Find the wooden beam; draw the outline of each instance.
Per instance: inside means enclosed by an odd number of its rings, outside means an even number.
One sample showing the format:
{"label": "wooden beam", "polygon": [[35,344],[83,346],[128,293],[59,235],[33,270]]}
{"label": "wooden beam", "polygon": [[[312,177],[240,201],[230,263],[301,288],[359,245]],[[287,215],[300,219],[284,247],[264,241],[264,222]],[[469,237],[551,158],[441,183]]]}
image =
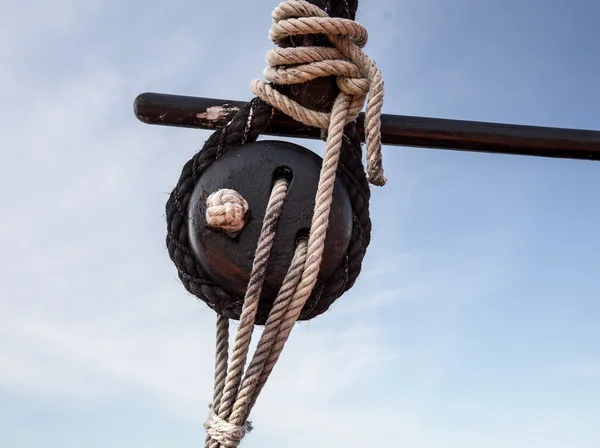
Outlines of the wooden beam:
{"label": "wooden beam", "polygon": [[[419,147],[490,153],[587,160],[600,160],[600,131],[518,125],[383,114],[382,119],[382,141],[383,145]],[[227,124],[244,103],[239,101],[153,93],[142,93],[134,100],[134,113],[139,120],[148,124],[185,127],[211,130],[215,130]],[[281,113],[276,113],[265,134],[289,137],[319,139],[321,134],[319,129],[308,127]],[[357,120],[359,133],[364,140],[364,114],[360,114]]]}

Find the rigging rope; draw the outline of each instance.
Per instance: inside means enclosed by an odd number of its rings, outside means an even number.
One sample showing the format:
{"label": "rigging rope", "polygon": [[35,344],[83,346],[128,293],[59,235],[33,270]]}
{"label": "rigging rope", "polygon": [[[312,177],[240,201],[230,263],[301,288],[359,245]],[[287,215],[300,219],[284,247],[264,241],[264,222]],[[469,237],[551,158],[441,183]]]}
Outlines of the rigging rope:
{"label": "rigging rope", "polygon": [[268,37],[276,44],[288,37],[299,35],[325,34],[336,48],[308,47],[276,48],[267,53],[268,66],[264,72],[264,77],[276,85],[302,84],[320,77],[335,76],[340,92],[330,113],[319,112],[307,108],[279,92],[268,84],[257,79],[250,84],[254,94],[296,120],[310,126],[328,129],[327,150],[334,152],[339,150],[344,125],[355,120],[368,96],[365,118],[365,132],[367,151],[367,167],[368,179],[373,185],[382,186],[386,183],[383,173],[381,150],[380,119],[383,102],[384,85],[381,73],[374,63],[361,49],[367,44],[367,32],[365,28],[352,20],[328,16],[326,12],[305,0],[290,0],[279,5],[272,14],[273,24]]}
{"label": "rigging rope", "polygon": [[[327,129],[327,138],[309,237],[298,241],[291,265],[281,287],[245,376],[243,370],[246,363],[267,266],[276,231],[277,222],[284,204],[289,182],[285,179],[277,179],[271,193],[258,243],[230,362],[228,362],[228,319],[220,316],[217,322],[217,342],[214,392],[210,415],[204,425],[207,431],[206,448],[236,448],[251,426],[248,422],[250,411],[282,351],[292,329],[316,284],[323,253],[334,186],[339,163],[346,124],[353,122],[368,98],[365,125],[367,149],[368,179],[374,185],[384,185],[381,154],[380,117],[383,100],[383,80],[377,67],[361,50],[367,39],[366,29],[351,20],[330,17],[321,9],[303,0],[290,0],[275,8],[270,36],[274,43],[297,34],[325,34],[336,48],[303,47],[274,50],[268,56],[270,66],[265,71],[265,78],[278,85],[304,83],[319,77],[335,75],[340,91],[329,114],[310,110],[261,81],[251,83],[252,91],[262,100],[305,124]],[[246,201],[233,190],[219,190],[208,197],[207,218],[209,225],[227,230],[241,230],[248,207]],[[248,133],[252,119],[250,113],[244,139]]]}
{"label": "rigging rope", "polygon": [[[369,181],[376,185],[384,185],[380,147],[380,115],[383,96],[383,83],[380,72],[361,50],[367,39],[366,29],[353,22],[357,2],[326,2],[332,14],[344,17],[329,17],[323,10],[304,0],[290,0],[275,9],[270,37],[280,47],[297,45],[298,35],[311,35],[318,46],[275,49],[268,54],[269,67],[264,72],[269,83],[255,81],[250,85],[257,97],[244,106],[226,126],[211,135],[200,150],[183,167],[179,179],[166,204],[167,232],[167,247],[182,283],[188,291],[204,301],[217,312],[217,336],[213,401],[209,418],[206,422],[206,448],[235,448],[251,428],[248,418],[258,396],[274,366],[296,321],[310,319],[326,311],[332,303],[353,285],[360,272],[363,258],[370,242],[369,189],[362,161],[361,147],[354,120],[368,98],[366,115],[367,168]],[[187,211],[195,186],[205,171],[229,149],[256,140],[267,128],[277,108],[309,126],[317,126],[326,132],[326,148],[320,175],[309,237],[298,241],[291,264],[273,305],[259,300],[261,290],[280,212],[285,202],[288,185],[287,179],[279,179],[273,187],[258,243],[246,294],[242,297],[231,294],[213,282],[203,267],[196,260],[191,249]],[[342,263],[329,278],[318,280],[335,179],[343,184],[350,200],[353,220],[351,240]],[[210,227],[234,234],[243,229],[249,205],[236,191],[228,189],[215,192],[207,199],[206,219]],[[245,375],[243,375],[254,325],[266,325]],[[231,356],[229,360],[229,319],[240,319]],[[328,89],[328,80],[321,84],[325,89],[301,88],[333,76],[337,90]],[[336,92],[336,98],[330,102],[325,92]],[[330,112],[319,110],[326,99]],[[304,106],[295,100],[305,96]],[[313,101],[314,110],[305,105]]]}

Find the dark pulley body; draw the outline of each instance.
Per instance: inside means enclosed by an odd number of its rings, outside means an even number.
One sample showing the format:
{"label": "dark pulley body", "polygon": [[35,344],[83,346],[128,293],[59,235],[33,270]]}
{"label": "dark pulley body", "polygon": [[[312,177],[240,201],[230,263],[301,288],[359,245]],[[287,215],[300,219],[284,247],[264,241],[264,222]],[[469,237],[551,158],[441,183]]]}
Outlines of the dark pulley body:
{"label": "dark pulley body", "polygon": [[[297,239],[302,236],[307,236],[310,229],[322,160],[317,154],[303,147],[285,141],[258,141],[231,148],[220,157],[201,175],[194,188],[188,207],[188,227],[190,247],[196,260],[203,268],[212,281],[228,293],[218,299],[236,303],[220,303],[216,306],[222,309],[241,308],[249,279],[266,208],[275,178],[282,175],[291,180],[275,233],[275,237],[259,307],[264,311],[258,314],[265,317],[273,303],[291,262]],[[342,264],[351,240],[353,224],[353,212],[348,194],[343,184],[337,179],[335,186],[323,258],[320,271],[320,280],[327,280]],[[206,220],[206,199],[211,193],[224,188],[236,190],[249,204],[249,214],[244,228],[234,236],[209,227]]]}

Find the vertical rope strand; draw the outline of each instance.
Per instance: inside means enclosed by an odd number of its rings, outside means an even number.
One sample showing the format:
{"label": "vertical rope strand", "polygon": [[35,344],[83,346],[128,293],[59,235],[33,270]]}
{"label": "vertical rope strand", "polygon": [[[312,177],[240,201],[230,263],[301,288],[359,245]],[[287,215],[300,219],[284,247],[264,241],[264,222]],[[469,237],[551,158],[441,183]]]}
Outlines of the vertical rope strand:
{"label": "vertical rope strand", "polygon": [[[253,81],[251,87],[254,93],[267,103],[306,125],[327,129],[326,147],[319,178],[308,241],[302,240],[298,242],[291,264],[269,315],[255,353],[244,375],[243,369],[246,363],[262,287],[279,217],[286,197],[288,183],[283,180],[276,181],[268,203],[234,344],[230,365],[227,367],[227,344],[222,342],[224,324],[218,321],[215,385],[212,411],[205,425],[208,435],[205,446],[209,448],[236,448],[250,428],[247,420],[259,394],[273,369],[293,328],[318,280],[329,222],[334,189],[346,124],[354,121],[367,100],[365,128],[367,150],[368,180],[375,185],[384,185],[381,151],[380,118],[383,101],[383,79],[375,64],[360,50],[367,42],[367,31],[352,20],[329,17],[326,12],[305,0],[288,0],[274,10],[270,38],[276,44],[286,38],[298,35],[325,34],[335,46],[332,50],[315,47],[287,48],[270,52],[268,58],[270,67],[265,70],[265,77],[276,84],[300,84],[320,77],[335,75],[340,90],[330,113],[312,111],[283,95],[263,81]],[[231,210],[231,217],[225,214],[225,209],[219,202],[214,210],[215,218],[240,227],[243,208]],[[243,204],[243,198],[235,196],[239,204]]]}

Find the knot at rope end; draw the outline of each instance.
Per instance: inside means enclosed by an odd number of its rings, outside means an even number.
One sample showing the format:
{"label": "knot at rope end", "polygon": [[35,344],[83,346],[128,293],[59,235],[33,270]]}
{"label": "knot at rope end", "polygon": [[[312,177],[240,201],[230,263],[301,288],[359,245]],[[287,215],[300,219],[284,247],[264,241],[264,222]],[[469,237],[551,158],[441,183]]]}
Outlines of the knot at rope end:
{"label": "knot at rope end", "polygon": [[232,189],[221,189],[210,194],[206,200],[206,220],[209,227],[235,233],[241,231],[246,222],[246,218],[249,208],[247,201],[236,191]]}
{"label": "knot at rope end", "polygon": [[212,410],[204,425],[209,437],[220,444],[224,448],[236,448],[247,433],[249,433],[253,428],[251,422],[247,421],[243,426],[237,426],[228,422],[220,417]]}

